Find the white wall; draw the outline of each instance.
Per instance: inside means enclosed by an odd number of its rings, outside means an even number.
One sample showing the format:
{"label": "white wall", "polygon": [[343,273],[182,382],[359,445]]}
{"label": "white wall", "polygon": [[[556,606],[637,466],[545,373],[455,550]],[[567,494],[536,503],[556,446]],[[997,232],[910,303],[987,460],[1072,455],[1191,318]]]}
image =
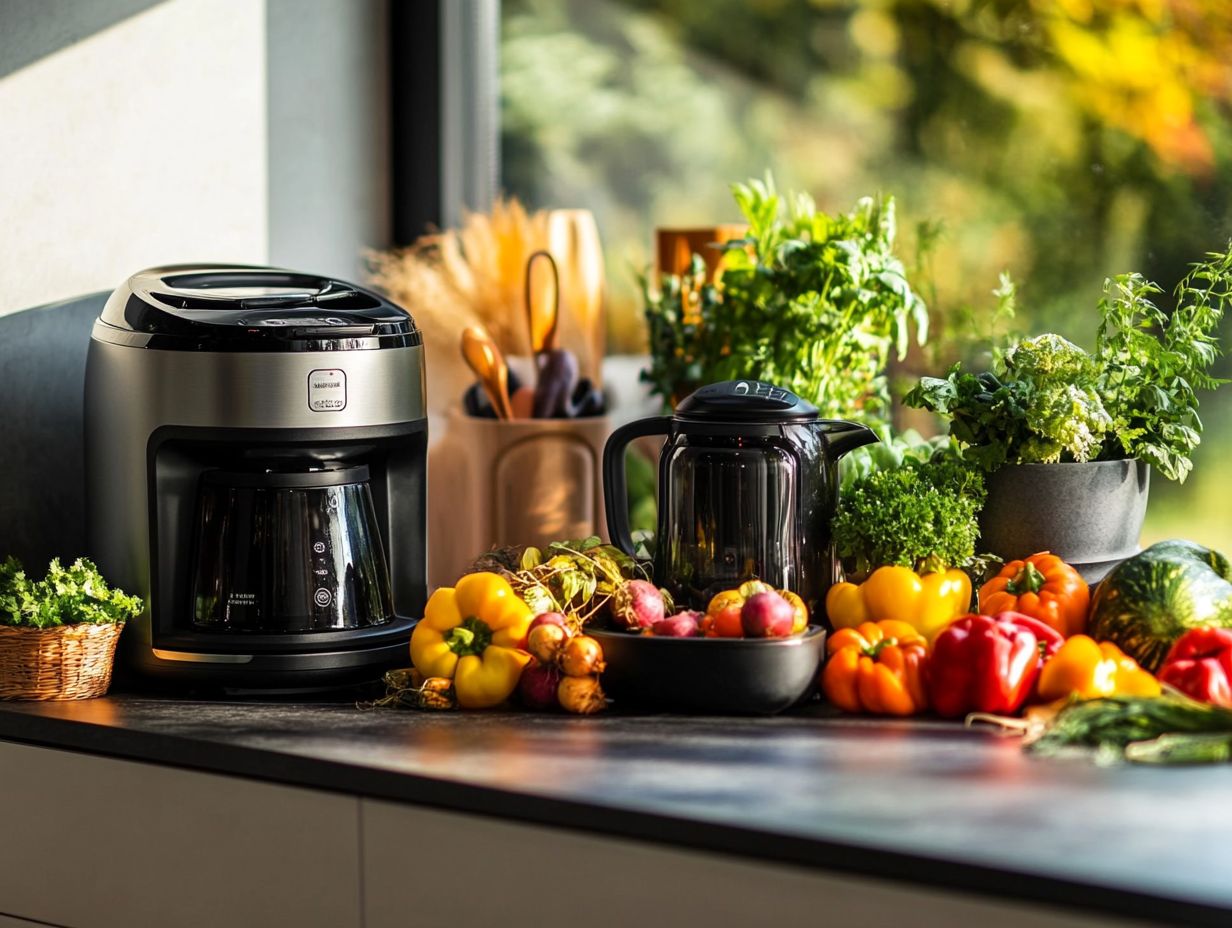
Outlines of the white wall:
{"label": "white wall", "polygon": [[[0,313],[112,287],[134,270],[160,263],[217,259],[262,262],[268,251],[264,5],[252,0],[170,0],[133,15],[0,78]],[[0,62],[8,46],[23,43],[23,31],[37,27],[37,11],[18,3],[22,17],[7,8],[0,22]],[[73,8],[51,3],[48,15],[71,15]]]}
{"label": "white wall", "polygon": [[388,8],[384,0],[268,0],[269,191],[270,263],[355,279],[363,277],[362,249],[387,245],[391,231]]}
{"label": "white wall", "polygon": [[363,247],[386,245],[389,238],[387,52],[383,0],[0,0],[0,314],[115,286],[133,271],[156,264],[200,261],[273,262],[310,271],[356,277]]}

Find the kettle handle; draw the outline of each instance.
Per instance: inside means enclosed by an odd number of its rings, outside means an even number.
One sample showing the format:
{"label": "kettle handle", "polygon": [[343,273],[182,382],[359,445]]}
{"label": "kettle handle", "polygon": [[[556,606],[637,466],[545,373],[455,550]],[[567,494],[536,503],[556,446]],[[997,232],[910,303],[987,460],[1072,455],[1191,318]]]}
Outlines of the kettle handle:
{"label": "kettle handle", "polygon": [[622,426],[613,431],[605,443],[603,456],[604,504],[607,524],[612,543],[629,555],[634,557],[635,549],[630,530],[625,459],[625,449],[636,438],[657,435],[669,435],[673,420],[670,415],[637,420]]}

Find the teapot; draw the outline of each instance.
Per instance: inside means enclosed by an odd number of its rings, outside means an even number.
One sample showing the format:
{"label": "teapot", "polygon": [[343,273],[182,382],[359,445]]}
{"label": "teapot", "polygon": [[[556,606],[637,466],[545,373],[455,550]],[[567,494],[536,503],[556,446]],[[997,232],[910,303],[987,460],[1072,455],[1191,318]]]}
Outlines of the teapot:
{"label": "teapot", "polygon": [[839,459],[853,449],[879,440],[871,429],[854,422],[821,418],[816,407],[786,389],[757,380],[719,382],[700,388],[679,403],[673,415],[640,419],[616,429],[606,441],[603,458],[604,493],[607,522],[613,543],[632,556],[636,550],[630,532],[624,457],[627,446],[638,437],[665,435],[658,465],[658,511],[653,578],[673,594],[678,606],[705,609],[712,596],[753,578],[799,594],[813,614],[836,578],[837,564],[830,535],[830,523],[838,504]]}

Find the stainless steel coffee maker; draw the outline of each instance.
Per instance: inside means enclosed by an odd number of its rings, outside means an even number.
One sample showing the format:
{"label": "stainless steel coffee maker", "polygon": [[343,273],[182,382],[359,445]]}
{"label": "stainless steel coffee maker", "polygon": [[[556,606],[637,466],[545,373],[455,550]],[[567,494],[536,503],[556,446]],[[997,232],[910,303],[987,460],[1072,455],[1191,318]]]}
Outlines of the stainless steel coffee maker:
{"label": "stainless steel coffee maker", "polygon": [[420,333],[407,313],[375,293],[331,278],[263,267],[175,266],[140,271],[112,294],[93,330],[86,372],[85,429],[89,553],[109,579],[146,599],[145,612],[125,629],[121,643],[122,665],[145,675],[246,689],[312,688],[377,677],[384,667],[405,663],[412,618],[421,614],[426,594],[426,443],[425,380]]}

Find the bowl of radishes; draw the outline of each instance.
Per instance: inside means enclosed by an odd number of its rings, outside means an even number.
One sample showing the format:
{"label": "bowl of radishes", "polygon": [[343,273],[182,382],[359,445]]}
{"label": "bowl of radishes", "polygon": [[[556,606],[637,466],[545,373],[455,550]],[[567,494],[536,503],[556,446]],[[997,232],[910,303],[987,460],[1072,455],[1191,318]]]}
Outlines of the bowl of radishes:
{"label": "bowl of radishes", "polygon": [[754,581],[714,596],[705,612],[691,610],[671,611],[652,583],[631,580],[613,605],[607,627],[586,629],[601,643],[607,666],[603,676],[604,690],[620,705],[667,711],[701,712],[715,714],[772,714],[787,709],[813,695],[824,653],[825,628],[809,625],[807,610],[799,597]]}

